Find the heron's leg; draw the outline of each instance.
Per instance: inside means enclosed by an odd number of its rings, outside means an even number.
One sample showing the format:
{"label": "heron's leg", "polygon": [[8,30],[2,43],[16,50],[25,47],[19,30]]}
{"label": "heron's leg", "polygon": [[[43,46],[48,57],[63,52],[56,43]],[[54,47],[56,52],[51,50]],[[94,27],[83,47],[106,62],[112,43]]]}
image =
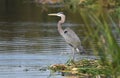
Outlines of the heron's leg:
{"label": "heron's leg", "polygon": [[71,50],[72,48],[72,54],[70,59],[68,60],[66,64],[68,64],[68,65],[72,63],[73,65],[74,61],[75,57],[74,58],[75,54],[75,50],[72,46]]}
{"label": "heron's leg", "polygon": [[72,49],[71,59],[70,57],[69,61],[74,61],[75,51],[75,50],[72,46],[71,51]]}

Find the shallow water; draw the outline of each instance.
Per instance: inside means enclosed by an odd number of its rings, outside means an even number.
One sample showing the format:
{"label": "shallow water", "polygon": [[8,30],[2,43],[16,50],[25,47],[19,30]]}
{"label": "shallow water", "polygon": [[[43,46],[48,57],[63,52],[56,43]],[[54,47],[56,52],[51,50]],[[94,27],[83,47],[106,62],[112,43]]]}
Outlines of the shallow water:
{"label": "shallow water", "polygon": [[[56,27],[56,23],[50,23],[26,22],[0,22],[0,78],[40,78],[46,78],[50,75],[50,71],[48,70],[48,66],[50,66],[52,64],[57,64],[66,63],[68,59],[70,59],[72,55],[71,51],[71,47],[65,43],[64,39],[60,36],[58,32]],[[79,54],[76,54],[76,59],[80,59],[84,57],[83,56],[79,56]],[[61,75],[59,74],[55,74],[57,75],[54,75],[55,78],[61,78]],[[77,27],[77,24],[72,24],[66,23],[67,25]],[[53,78],[53,76],[50,77]]]}

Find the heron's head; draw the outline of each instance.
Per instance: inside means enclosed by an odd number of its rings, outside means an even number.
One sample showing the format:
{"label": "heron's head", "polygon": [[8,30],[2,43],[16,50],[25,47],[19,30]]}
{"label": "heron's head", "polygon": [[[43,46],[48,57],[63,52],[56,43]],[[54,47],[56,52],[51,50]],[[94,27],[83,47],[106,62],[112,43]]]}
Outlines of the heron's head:
{"label": "heron's head", "polygon": [[66,16],[62,13],[64,12],[60,12],[58,13],[52,13],[47,15],[52,16],[56,16],[62,17]]}
{"label": "heron's head", "polygon": [[61,12],[57,13],[47,14],[50,16],[56,16],[61,17],[61,22],[64,23],[65,19],[65,14],[64,16],[63,12]]}

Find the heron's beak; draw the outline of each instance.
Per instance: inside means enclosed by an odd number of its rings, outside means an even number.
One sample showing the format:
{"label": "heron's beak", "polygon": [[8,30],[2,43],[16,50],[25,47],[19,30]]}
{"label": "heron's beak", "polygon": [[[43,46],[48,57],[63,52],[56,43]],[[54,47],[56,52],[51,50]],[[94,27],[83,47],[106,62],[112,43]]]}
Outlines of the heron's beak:
{"label": "heron's beak", "polygon": [[50,16],[56,16],[58,15],[54,13],[52,14],[47,14]]}

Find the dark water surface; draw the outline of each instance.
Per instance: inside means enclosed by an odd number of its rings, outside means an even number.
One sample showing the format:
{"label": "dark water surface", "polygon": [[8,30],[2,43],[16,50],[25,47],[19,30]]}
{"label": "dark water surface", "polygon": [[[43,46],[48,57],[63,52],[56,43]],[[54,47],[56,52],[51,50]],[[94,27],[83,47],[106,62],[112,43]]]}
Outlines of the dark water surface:
{"label": "dark water surface", "polygon": [[[46,78],[50,75],[50,71],[46,68],[52,64],[57,64],[66,63],[67,60],[71,58],[72,53],[71,52],[70,46],[67,45],[64,40],[59,34],[56,27],[56,23],[48,23],[30,22],[0,22],[0,78],[40,78]],[[83,56],[79,56],[79,54],[76,54],[76,59],[86,58],[88,57]],[[72,24],[69,26],[73,27],[71,26],[77,27],[78,24]],[[61,78],[61,76],[59,75],[55,75],[55,78]],[[69,25],[68,23],[65,24]],[[53,77],[54,76],[50,77],[53,78]]]}
{"label": "dark water surface", "polygon": [[[70,52],[70,48],[66,43],[65,45],[64,41],[61,36],[55,34],[59,32],[56,31],[56,25],[51,23],[52,25],[43,23],[19,22],[0,22],[0,78],[34,78],[32,77],[39,78],[45,78],[49,76],[50,75],[50,71],[46,69],[49,65],[57,63],[65,63],[69,58],[71,53]],[[48,25],[50,26],[52,27],[48,27]]]}
{"label": "dark water surface", "polygon": [[[53,64],[65,63],[70,57],[71,59],[71,50],[69,46],[67,45],[63,39],[59,34],[56,27],[56,23],[49,23],[23,22],[0,22],[0,78],[31,78],[35,77],[36,78],[46,78],[50,75],[50,71],[46,68],[50,65]],[[61,78],[61,76],[59,75],[54,76],[57,78]],[[78,27],[76,25],[76,24],[71,25],[74,26]],[[77,57],[77,54],[76,55]]]}

